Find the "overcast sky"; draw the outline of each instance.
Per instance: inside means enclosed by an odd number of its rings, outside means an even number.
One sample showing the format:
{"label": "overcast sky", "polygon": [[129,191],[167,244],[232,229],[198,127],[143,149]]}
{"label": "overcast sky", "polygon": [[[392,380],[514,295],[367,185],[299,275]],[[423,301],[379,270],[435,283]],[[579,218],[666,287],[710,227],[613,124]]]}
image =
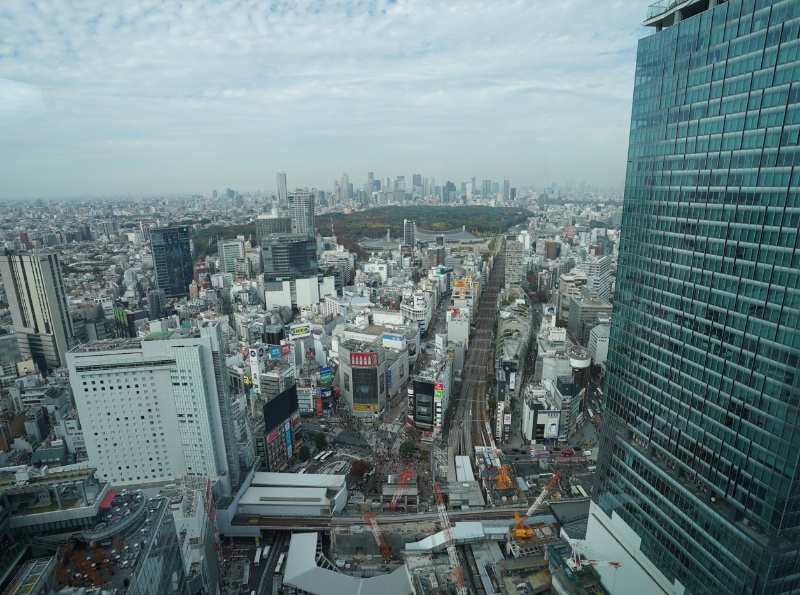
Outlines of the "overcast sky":
{"label": "overcast sky", "polygon": [[624,175],[637,39],[652,32],[641,25],[649,2],[638,0],[221,0],[213,1],[3,0],[0,4],[0,198],[205,192],[226,188],[274,191],[276,171],[286,170],[289,185],[329,189],[345,170],[358,189],[372,170],[378,178],[416,173],[459,182],[473,177],[500,180],[507,166],[512,186],[583,180],[595,185],[617,186]]}

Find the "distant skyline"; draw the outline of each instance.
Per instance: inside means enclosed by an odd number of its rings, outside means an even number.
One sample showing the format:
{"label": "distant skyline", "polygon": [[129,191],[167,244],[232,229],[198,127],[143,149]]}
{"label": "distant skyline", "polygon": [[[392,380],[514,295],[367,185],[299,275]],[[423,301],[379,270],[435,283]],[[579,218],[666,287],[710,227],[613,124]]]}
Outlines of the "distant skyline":
{"label": "distant skyline", "polygon": [[0,5],[0,199],[191,192],[200,193],[227,187],[274,192],[277,171],[286,171],[289,189],[304,186],[330,190],[345,170],[357,189],[371,170],[379,178],[416,173],[435,177],[437,182],[491,179],[500,182],[507,166],[512,187],[573,180],[595,186],[616,187],[624,177],[637,40],[652,32],[641,26],[649,2],[578,0],[557,2],[534,0],[499,3],[479,1],[385,0],[266,2],[219,1],[107,3],[101,0],[53,0],[40,4],[11,0]]}

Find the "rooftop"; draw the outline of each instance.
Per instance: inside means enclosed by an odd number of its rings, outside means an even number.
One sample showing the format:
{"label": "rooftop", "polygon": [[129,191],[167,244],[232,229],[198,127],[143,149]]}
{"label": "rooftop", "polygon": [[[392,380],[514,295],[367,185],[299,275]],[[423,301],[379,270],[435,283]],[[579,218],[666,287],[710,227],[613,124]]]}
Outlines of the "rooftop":
{"label": "rooftop", "polygon": [[317,545],[320,536],[316,533],[296,533],[292,535],[285,567],[283,582],[304,592],[323,595],[409,595],[415,592],[411,582],[411,577],[405,564],[389,574],[362,579],[349,576],[336,571],[320,568],[317,564]]}
{"label": "rooftop", "polygon": [[655,26],[659,30],[664,27],[668,27],[687,18],[708,10],[711,6],[712,2],[715,4],[722,3],[717,0],[659,0],[648,7],[647,17],[643,24],[646,26]]}

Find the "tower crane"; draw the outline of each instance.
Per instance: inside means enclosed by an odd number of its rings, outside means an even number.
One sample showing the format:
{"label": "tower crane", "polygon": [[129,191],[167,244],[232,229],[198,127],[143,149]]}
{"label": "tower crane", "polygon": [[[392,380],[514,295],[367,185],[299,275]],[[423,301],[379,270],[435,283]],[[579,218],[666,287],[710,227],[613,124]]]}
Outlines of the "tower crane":
{"label": "tower crane", "polygon": [[364,512],[362,515],[362,519],[366,521],[370,527],[370,529],[379,547],[381,554],[385,560],[391,560],[391,551],[382,534],[377,522],[377,516],[369,512]]}
{"label": "tower crane", "polygon": [[512,534],[516,537],[523,539],[528,539],[534,536],[534,532],[531,528],[526,526],[525,523],[535,511],[539,509],[544,501],[547,495],[553,488],[561,477],[561,472],[557,472],[546,485],[535,501],[530,507],[521,519],[518,513],[514,513],[516,522]]}
{"label": "tower crane", "polygon": [[456,581],[458,595],[468,595],[468,590],[462,574],[460,564],[450,528],[450,523],[444,503],[439,484],[438,482],[434,482],[433,486],[436,504],[439,517],[442,526],[452,574]]}
{"label": "tower crane", "polygon": [[393,496],[388,508],[390,512],[394,512],[396,508],[400,498],[405,491],[412,476],[416,476],[416,471],[414,467],[410,466],[400,473],[399,477],[399,481],[395,488]]}

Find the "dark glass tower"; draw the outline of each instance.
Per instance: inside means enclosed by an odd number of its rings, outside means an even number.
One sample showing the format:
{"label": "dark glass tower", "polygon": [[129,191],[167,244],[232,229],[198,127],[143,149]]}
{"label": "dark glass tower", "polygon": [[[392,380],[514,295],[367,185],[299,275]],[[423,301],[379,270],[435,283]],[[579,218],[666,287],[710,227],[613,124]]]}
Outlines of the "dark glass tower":
{"label": "dark glass tower", "polygon": [[606,422],[603,431],[594,500],[607,518],[624,521],[633,532],[620,531],[656,567],[672,586],[663,592],[700,593],[800,593],[800,262],[800,1],[681,0],[654,5],[645,24],[656,27],[656,33],[641,40],[638,48],[617,284],[606,380]]}
{"label": "dark glass tower", "polygon": [[193,265],[191,253],[189,226],[175,226],[173,227],[151,228],[150,233],[157,284],[158,288],[164,291],[167,297],[184,296],[189,294],[189,286],[193,279]]}

